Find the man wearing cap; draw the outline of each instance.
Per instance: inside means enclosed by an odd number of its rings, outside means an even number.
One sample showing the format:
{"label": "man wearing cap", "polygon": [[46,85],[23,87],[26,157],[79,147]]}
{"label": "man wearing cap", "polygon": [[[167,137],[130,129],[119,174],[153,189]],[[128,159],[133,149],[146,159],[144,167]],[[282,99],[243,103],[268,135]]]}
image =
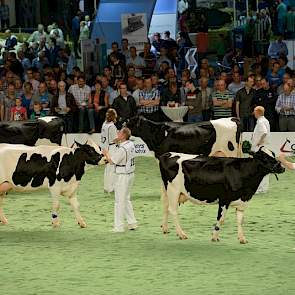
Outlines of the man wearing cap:
{"label": "man wearing cap", "polygon": [[156,50],[159,54],[160,50],[161,46],[162,48],[162,44],[164,40],[160,38],[162,37],[161,36],[160,33],[155,33],[154,35],[154,39],[152,43],[152,45]]}

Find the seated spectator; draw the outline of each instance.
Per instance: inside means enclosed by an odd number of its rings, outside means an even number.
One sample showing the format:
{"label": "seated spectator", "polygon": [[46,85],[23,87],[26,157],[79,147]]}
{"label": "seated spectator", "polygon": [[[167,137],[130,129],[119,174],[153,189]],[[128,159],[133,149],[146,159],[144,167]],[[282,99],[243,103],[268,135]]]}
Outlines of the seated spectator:
{"label": "seated spectator", "polygon": [[57,95],[53,96],[51,105],[50,110],[50,114],[56,116],[61,117],[63,120],[65,124],[65,133],[72,133],[73,131],[73,117],[75,112],[77,108],[76,102],[72,94],[66,91],[66,84],[63,80],[58,83],[58,91]]}
{"label": "seated spectator", "polygon": [[213,106],[214,118],[215,119],[230,117],[232,116],[232,112],[233,94],[227,89],[226,88],[226,84],[224,80],[218,80],[216,83],[216,90],[212,95]]}
{"label": "seated spectator", "polygon": [[10,121],[11,117],[11,110],[15,105],[16,98],[15,93],[15,87],[13,83],[10,83],[8,86],[6,95],[3,98],[0,102],[1,106],[0,110],[1,120],[2,121]]}
{"label": "seated spectator", "polygon": [[33,91],[32,84],[29,82],[24,82],[24,83],[23,87],[24,91],[23,95],[21,97],[22,102],[22,106],[26,108],[28,118],[30,118],[31,113],[32,113],[34,101],[33,96]]}
{"label": "seated spectator", "polygon": [[286,73],[281,77],[283,77],[282,79],[282,83],[277,89],[277,94],[279,95],[283,93],[284,91],[284,84],[288,82],[288,81],[291,77],[290,74]]}
{"label": "seated spectator", "polygon": [[18,58],[21,63],[22,67],[25,72],[30,68],[31,68],[31,62],[29,58],[27,58],[22,50],[18,50],[17,54]]}
{"label": "seated spectator", "polygon": [[19,77],[23,77],[23,74],[24,70],[22,64],[16,57],[16,53],[14,52],[9,52],[7,60],[10,62],[10,67],[9,67],[12,72]]}
{"label": "seated spectator", "polygon": [[50,82],[48,91],[52,96],[56,96],[58,93],[59,92],[58,89],[57,81],[55,79],[51,79]]}
{"label": "seated spectator", "polygon": [[128,91],[133,92],[136,88],[136,81],[137,79],[135,75],[135,67],[133,65],[129,65],[128,67],[127,78],[127,85]]}
{"label": "seated spectator", "polygon": [[137,54],[136,47],[132,46],[131,48],[130,46],[130,56],[127,60],[126,58],[126,65],[127,67],[131,65],[135,68],[135,76],[137,77],[141,77],[142,75],[142,71],[145,67],[146,65],[144,59],[138,55]]}
{"label": "seated spectator", "polygon": [[16,78],[14,83],[15,85],[15,87],[16,97],[19,98],[23,95],[23,87],[22,80],[20,78]]}
{"label": "seated spectator", "polygon": [[271,42],[268,49],[268,53],[269,57],[277,59],[282,54],[286,56],[288,56],[288,50],[287,46],[285,42],[283,42],[283,36],[281,35],[279,35],[276,41]]}
{"label": "seated spectator", "polygon": [[168,56],[168,49],[164,47],[161,47],[160,50],[160,55],[156,62],[156,64],[154,70],[155,72],[156,70],[156,72],[160,70],[160,65],[164,62],[166,62],[170,68],[171,66],[171,61]]}
{"label": "seated spectator", "polygon": [[32,62],[32,67],[37,69],[41,71],[42,71],[44,66],[49,64],[49,62],[45,54],[45,50],[44,52],[43,50],[38,53],[38,57],[34,58]]}
{"label": "seated spectator", "polygon": [[13,121],[20,121],[27,120],[27,113],[26,108],[22,106],[22,103],[21,98],[16,98],[15,102],[15,106],[11,108],[11,116],[10,120]]}
{"label": "seated spectator", "polygon": [[101,82],[102,90],[104,90],[106,94],[107,94],[109,98],[108,98],[110,106],[112,104],[114,99],[117,95],[115,97],[111,95],[114,91],[114,89],[109,85],[109,81],[106,76],[105,78],[104,75],[101,79]]}
{"label": "seated spectator", "polygon": [[112,107],[116,110],[118,117],[117,122],[118,120],[118,128],[122,127],[122,123],[128,119],[129,119],[137,114],[137,108],[136,103],[134,99],[127,91],[127,86],[125,83],[121,83],[119,87],[120,96],[116,97],[112,105]]}
{"label": "seated spectator", "polygon": [[140,90],[141,92],[144,88],[144,79],[142,78],[136,78],[136,87],[133,93],[132,94],[133,97],[135,101],[137,106],[139,105],[139,96]]}
{"label": "seated spectator", "polygon": [[[116,42],[112,42],[111,46],[111,50],[112,50],[110,54],[109,54],[107,58],[108,62],[108,64],[110,67],[112,63],[111,60],[111,55],[114,54],[117,56],[117,59],[125,64],[126,59],[124,55],[125,54],[122,54],[119,50],[119,44]],[[129,55],[128,56],[129,58]]]}
{"label": "seated spectator", "polygon": [[202,103],[202,111],[203,121],[208,121],[212,119],[212,94],[213,90],[208,85],[208,78],[207,78],[204,77],[199,80],[199,85],[201,85],[197,88],[199,89],[201,93]]}
{"label": "seated spectator", "polygon": [[139,53],[139,56],[143,58],[145,62],[146,66],[143,70],[143,76],[148,76],[152,75],[154,71],[153,71],[156,64],[156,56],[151,51],[151,45],[148,41],[144,44],[144,48],[143,52]]}
{"label": "seated spectator", "polygon": [[60,47],[59,48],[56,44],[56,39],[52,38],[50,38],[48,43],[49,44],[45,46],[45,55],[48,61],[48,63],[51,67],[55,65],[57,62],[58,54]]}
{"label": "seated spectator", "polygon": [[13,50],[16,48],[14,48],[17,44],[17,40],[16,36],[12,35],[11,31],[9,29],[5,31],[6,38],[5,42],[5,46],[4,46],[7,51]]}
{"label": "seated spectator", "polygon": [[41,82],[39,86],[39,92],[34,97],[34,101],[37,101],[41,103],[42,109],[48,116],[50,109],[51,102],[52,104],[53,95],[48,92],[47,86],[45,82]]}
{"label": "seated spectator", "polygon": [[40,102],[36,101],[35,101],[33,105],[33,110],[30,116],[30,119],[34,120],[39,118],[41,117],[45,117],[47,113],[42,110],[42,106]]}
{"label": "seated spectator", "polygon": [[159,33],[155,33],[153,36],[153,37],[152,45],[159,54],[160,51],[160,47],[161,49],[164,40],[162,39],[161,38],[161,34]]}
{"label": "seated spectator", "polygon": [[45,31],[44,30],[44,26],[41,24],[38,25],[38,30],[33,32],[30,37],[29,37],[27,41],[33,43],[39,43],[41,39],[44,40],[44,39],[46,40],[47,39],[47,35]]}
{"label": "seated spectator", "polygon": [[123,54],[125,58],[124,60],[124,64],[125,62],[130,56],[130,51],[128,47],[129,47],[129,43],[128,39],[124,38],[121,41],[122,54]]}
{"label": "seated spectator", "polygon": [[282,84],[282,77],[279,75],[280,65],[278,62],[274,62],[272,68],[272,70],[268,72],[267,77],[266,77],[268,81],[271,88],[276,89]]}
{"label": "seated spectator", "polygon": [[126,78],[126,69],[125,65],[122,61],[118,59],[116,53],[115,55],[114,53],[110,55],[111,66],[112,72],[112,76],[115,82],[116,79],[123,80]]}
{"label": "seated spectator", "polygon": [[172,38],[170,36],[170,31],[165,31],[164,34],[164,40],[162,42],[162,46],[166,47],[169,50],[173,48],[178,48],[177,42]]}

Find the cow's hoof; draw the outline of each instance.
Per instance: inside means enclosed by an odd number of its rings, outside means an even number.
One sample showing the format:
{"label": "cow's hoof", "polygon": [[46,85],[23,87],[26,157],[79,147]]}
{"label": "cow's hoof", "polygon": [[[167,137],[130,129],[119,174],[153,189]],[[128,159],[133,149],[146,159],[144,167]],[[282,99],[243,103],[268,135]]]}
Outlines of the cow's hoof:
{"label": "cow's hoof", "polygon": [[4,225],[7,225],[8,223],[8,222],[7,218],[3,216],[0,220],[0,223]]}
{"label": "cow's hoof", "polygon": [[83,221],[85,220],[82,220],[78,221],[78,226],[79,224],[80,228],[86,228],[87,226],[85,222]]}
{"label": "cow's hoof", "polygon": [[163,234],[167,234],[170,233],[170,232],[167,225],[161,225],[162,230]]}
{"label": "cow's hoof", "polygon": [[59,228],[61,224],[59,220],[55,219],[53,219],[52,222],[52,227],[55,228]]}
{"label": "cow's hoof", "polygon": [[247,238],[239,238],[240,245],[241,244],[246,244],[249,242],[245,239]]}
{"label": "cow's hoof", "polygon": [[184,233],[180,233],[182,234],[177,234],[177,236],[178,236],[180,240],[184,240],[188,239],[188,236]]}
{"label": "cow's hoof", "polygon": [[214,242],[220,242],[220,239],[217,237],[212,238],[214,237],[212,237],[211,241]]}

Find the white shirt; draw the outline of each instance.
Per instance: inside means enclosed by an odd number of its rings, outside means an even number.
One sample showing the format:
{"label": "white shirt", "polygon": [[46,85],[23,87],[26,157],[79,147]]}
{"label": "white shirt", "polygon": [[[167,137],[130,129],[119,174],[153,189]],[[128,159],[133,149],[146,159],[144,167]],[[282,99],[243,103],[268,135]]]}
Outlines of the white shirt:
{"label": "white shirt", "polygon": [[181,14],[186,10],[188,9],[188,2],[183,0],[180,0],[178,4],[178,12]]}
{"label": "white shirt", "polygon": [[[115,145],[114,141],[117,137],[117,129],[114,123],[105,121],[102,126],[101,131],[101,145],[102,149],[105,149],[110,150],[110,146],[114,146]],[[112,150],[114,150],[113,148]]]}
{"label": "white shirt", "polygon": [[[268,120],[263,116],[259,118],[258,117],[257,121],[252,137],[252,150],[254,151],[258,151],[259,148],[264,145],[265,146],[267,146],[269,143],[270,131],[270,125]],[[263,140],[262,143],[259,144],[261,138],[265,133],[266,135]]]}

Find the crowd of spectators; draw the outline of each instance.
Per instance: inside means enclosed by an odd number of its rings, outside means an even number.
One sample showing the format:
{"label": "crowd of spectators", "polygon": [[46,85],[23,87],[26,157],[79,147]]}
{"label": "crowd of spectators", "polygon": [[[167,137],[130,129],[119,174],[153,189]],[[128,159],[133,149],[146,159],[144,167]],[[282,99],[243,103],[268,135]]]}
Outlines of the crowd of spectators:
{"label": "crowd of spectators", "polygon": [[190,122],[196,122],[233,116],[240,117],[244,131],[252,131],[255,124],[253,110],[258,104],[266,108],[265,116],[270,122],[272,131],[295,131],[295,104],[294,73],[287,65],[287,49],[281,38],[271,44],[267,55],[257,55],[256,60],[248,67],[243,68],[234,62],[244,57],[231,50],[224,55],[231,70],[225,73],[211,66],[206,58],[200,59],[198,72],[191,72],[186,65],[185,56],[187,48],[193,46],[187,32],[180,32],[176,41],[171,37],[169,31],[163,32],[163,39],[160,33],[156,33],[144,44],[144,48],[140,53],[135,46],[129,46],[128,39],[122,39],[121,44],[113,42],[108,58],[108,65],[103,68],[102,72],[87,80],[75,61],[79,56],[79,42],[84,38],[88,38],[92,23],[87,20],[81,20],[81,16],[78,12],[72,23],[73,51],[65,41],[62,29],[55,24],[48,26],[46,33],[43,25],[39,25],[37,30],[30,37],[15,53],[13,45],[7,46],[14,36],[8,30],[6,44],[2,50],[2,66],[0,70],[0,117],[2,121],[34,119],[46,115],[54,115],[64,118],[66,132],[99,132],[104,121],[107,108],[112,107],[118,112],[118,125],[137,114],[141,114],[147,118],[156,121],[169,120],[161,110],[161,106],[173,106],[188,105],[188,112],[184,120]]}

